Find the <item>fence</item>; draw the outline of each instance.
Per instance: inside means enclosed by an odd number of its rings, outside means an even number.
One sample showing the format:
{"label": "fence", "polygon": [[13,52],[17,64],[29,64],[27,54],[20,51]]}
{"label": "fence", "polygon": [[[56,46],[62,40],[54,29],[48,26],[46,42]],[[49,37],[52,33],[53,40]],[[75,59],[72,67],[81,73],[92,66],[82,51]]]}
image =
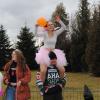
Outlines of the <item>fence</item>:
{"label": "fence", "polygon": [[[85,90],[79,89],[75,88],[77,89],[73,89],[65,88],[63,91],[63,100],[84,100],[84,95],[83,97],[84,91]],[[42,97],[39,92],[37,88],[33,88],[35,89],[31,91],[31,97],[32,95],[31,100],[43,100]],[[93,95],[94,99],[95,100],[100,100],[100,89],[96,89],[98,90],[92,90]]]}

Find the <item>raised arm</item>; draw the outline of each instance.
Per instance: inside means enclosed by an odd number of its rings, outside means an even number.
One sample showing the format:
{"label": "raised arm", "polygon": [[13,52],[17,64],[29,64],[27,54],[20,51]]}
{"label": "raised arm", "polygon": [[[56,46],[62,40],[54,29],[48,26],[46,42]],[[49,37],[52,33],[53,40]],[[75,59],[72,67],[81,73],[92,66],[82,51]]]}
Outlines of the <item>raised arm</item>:
{"label": "raised arm", "polygon": [[63,31],[67,29],[65,25],[57,15],[56,20],[61,26],[61,28],[55,31],[57,35],[61,34]]}

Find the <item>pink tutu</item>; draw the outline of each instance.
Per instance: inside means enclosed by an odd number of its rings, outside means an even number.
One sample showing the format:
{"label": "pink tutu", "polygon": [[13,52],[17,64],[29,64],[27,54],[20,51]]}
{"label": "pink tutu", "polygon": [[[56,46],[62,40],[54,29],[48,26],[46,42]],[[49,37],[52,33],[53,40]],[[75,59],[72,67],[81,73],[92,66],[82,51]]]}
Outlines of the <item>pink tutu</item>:
{"label": "pink tutu", "polygon": [[1,88],[0,92],[0,96],[3,96],[3,90]]}
{"label": "pink tutu", "polygon": [[[35,59],[38,64],[46,64],[47,66],[50,65],[50,59],[48,55],[49,53],[49,51],[43,47],[41,47],[39,51],[38,52],[37,54],[36,52],[36,58]],[[53,52],[56,54],[57,58],[57,66],[60,66],[58,67],[62,66],[66,66],[67,64],[67,63],[64,52],[63,51],[58,49],[54,49]]]}

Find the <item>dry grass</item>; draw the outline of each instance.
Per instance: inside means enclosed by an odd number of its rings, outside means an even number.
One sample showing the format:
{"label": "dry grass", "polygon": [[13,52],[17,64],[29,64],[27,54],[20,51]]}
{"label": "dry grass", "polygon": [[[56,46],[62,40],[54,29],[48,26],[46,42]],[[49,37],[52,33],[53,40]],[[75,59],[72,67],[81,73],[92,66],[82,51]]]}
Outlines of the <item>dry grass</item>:
{"label": "dry grass", "polygon": [[[91,76],[90,75],[86,73],[87,74],[83,73],[66,73],[67,77],[67,82],[66,87],[70,88],[74,88],[72,89],[77,88],[83,88],[85,84],[89,86],[90,88],[94,89],[98,89],[99,88],[100,90],[100,76],[99,78]],[[30,85],[36,86],[35,85],[35,78],[36,72],[34,72],[36,71],[32,72],[32,79]]]}
{"label": "dry grass", "polygon": [[[100,78],[98,78],[91,76],[90,75],[86,73],[87,74],[83,73],[66,73],[67,75],[67,81],[66,88],[63,93],[64,99],[65,100],[84,100],[83,97],[83,89],[85,84],[88,85],[88,86],[92,91],[97,90],[99,89],[99,93],[98,91],[94,92],[93,93],[95,97],[95,100],[100,100]],[[42,100],[42,96],[40,96],[39,92],[37,90],[35,83],[35,79],[36,71],[32,71],[31,76],[32,76],[31,81],[29,84],[30,85],[32,97],[31,100]],[[6,87],[4,86],[3,86],[4,88]],[[2,100],[1,98],[0,100]]]}
{"label": "dry grass", "polygon": [[[66,88],[63,92],[64,100],[84,100],[83,95],[83,89],[85,84],[92,90],[95,98],[95,100],[99,100],[100,98],[100,78],[97,78],[90,75],[86,73],[87,74],[83,73],[66,73],[67,75],[67,83],[65,88]],[[32,86],[31,90],[36,92],[33,92],[32,91],[32,96],[33,97],[35,98],[34,100],[42,100],[42,98],[38,92],[35,91],[37,91],[37,88],[33,87],[35,86],[35,76],[36,72],[32,72],[32,80],[30,84],[31,88]],[[99,92],[97,91],[99,88]],[[33,98],[32,99],[32,100],[34,99]]]}
{"label": "dry grass", "polygon": [[87,74],[83,73],[67,73],[67,76],[68,80],[66,86],[70,88],[83,88],[85,84],[87,85],[92,89],[98,89],[99,88],[100,90],[100,78],[98,78],[91,76],[90,75],[86,73]]}

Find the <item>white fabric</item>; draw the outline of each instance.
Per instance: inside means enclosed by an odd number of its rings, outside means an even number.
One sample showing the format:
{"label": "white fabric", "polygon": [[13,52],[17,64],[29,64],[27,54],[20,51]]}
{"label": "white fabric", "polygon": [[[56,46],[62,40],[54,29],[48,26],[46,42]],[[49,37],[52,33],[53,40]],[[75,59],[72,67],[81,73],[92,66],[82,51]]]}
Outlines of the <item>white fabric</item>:
{"label": "white fabric", "polygon": [[59,30],[55,30],[54,33],[55,34],[51,37],[49,37],[47,31],[45,30],[40,31],[42,32],[38,32],[37,28],[36,31],[36,33],[35,31],[36,35],[36,36],[41,37],[43,37],[44,47],[47,48],[55,48],[56,43],[57,39],[57,36],[63,32],[65,29],[66,31],[66,27],[64,23],[60,20],[59,23],[61,24],[61,28]]}

